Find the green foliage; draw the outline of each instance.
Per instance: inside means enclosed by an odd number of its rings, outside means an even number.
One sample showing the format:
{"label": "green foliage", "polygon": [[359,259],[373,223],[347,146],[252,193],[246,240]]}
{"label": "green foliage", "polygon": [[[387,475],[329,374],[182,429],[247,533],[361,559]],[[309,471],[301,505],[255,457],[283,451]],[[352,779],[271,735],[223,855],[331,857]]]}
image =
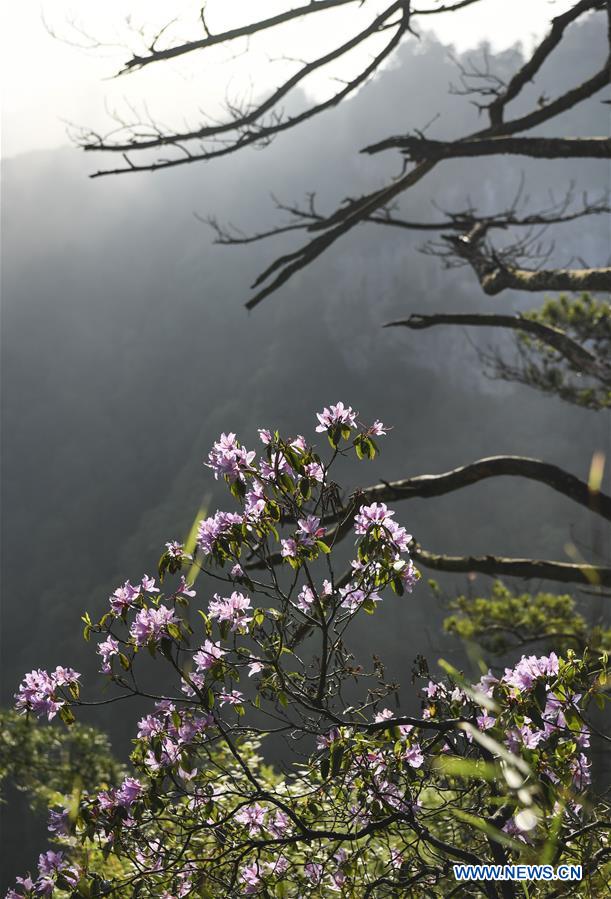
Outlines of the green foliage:
{"label": "green foliage", "polygon": [[457,612],[445,619],[444,626],[446,631],[463,639],[478,643],[487,651],[494,654],[502,654],[510,649],[536,643],[541,646],[561,652],[571,649],[583,650],[586,645],[595,650],[607,650],[611,648],[611,630],[600,625],[589,627],[584,617],[575,610],[575,600],[571,595],[542,592],[535,594],[514,592],[497,580],[493,585],[489,596],[473,597],[462,595],[450,601],[449,606]]}
{"label": "green foliage", "polygon": [[[574,365],[551,346],[522,331],[517,338],[521,361],[516,368],[499,363],[499,374],[509,380],[518,380],[577,405],[596,410],[611,407],[611,386],[608,382],[584,377]],[[584,292],[578,298],[563,294],[556,298],[547,298],[540,308],[524,313],[524,317],[561,330],[580,344],[600,360],[608,360],[611,349],[611,308],[607,300],[602,301]]]}
{"label": "green foliage", "polygon": [[13,783],[18,789],[27,793],[33,806],[40,807],[55,804],[60,797],[70,797],[83,791],[90,791],[119,782],[123,772],[121,766],[113,756],[107,736],[98,730],[78,723],[68,728],[59,728],[38,723],[30,716],[21,715],[9,710],[0,710],[0,791],[7,782]]}
{"label": "green foliage", "polygon": [[[247,895],[283,899],[441,897],[455,891],[454,862],[582,864],[588,878],[571,895],[602,896],[608,874],[605,829],[610,807],[591,792],[589,706],[603,707],[608,697],[608,655],[585,648],[587,628],[568,597],[513,595],[498,583],[491,599],[475,600],[476,615],[459,602],[456,628],[517,633],[520,642],[559,636],[552,628],[564,627],[581,652],[522,657],[499,678],[490,670],[475,684],[448,662],[439,661],[446,677],[429,678],[427,663],[419,659],[421,713],[406,715],[416,696],[406,697],[401,684],[387,679],[380,658],[368,669],[350,650],[348,632],[357,615],[383,612],[416,586],[419,577],[409,557],[409,536],[384,503],[356,506],[352,515],[356,548],[347,577],[336,572],[339,485],[329,477],[330,467],[358,446],[384,426],[356,424],[356,413],[340,404],[318,415],[333,436],[333,458],[327,463],[301,438],[283,440],[264,431],[265,459],[243,448],[234,434],[221,436],[208,457],[240,504],[239,514],[220,511],[201,521],[192,554],[172,540],[160,562],[163,593],[149,576],[117,588],[99,622],[84,615],[85,638],[96,637],[107,684],[122,698],[148,702],[149,713],[138,721],[130,773],[113,789],[106,744],[70,725],[61,737],[46,728],[34,732],[42,750],[27,762],[27,772],[58,754],[63,765],[54,793],[40,775],[38,793],[55,808],[51,821],[61,853],[41,854],[36,881],[20,882],[14,898],[92,899],[98,896],[225,899]],[[52,673],[38,669],[25,676],[17,695],[17,707],[69,723],[82,705],[78,671],[58,666]],[[198,566],[209,599],[206,613],[183,576],[171,585],[185,564]],[[165,672],[162,694],[141,686],[147,649]],[[278,773],[264,763],[259,747],[281,737],[289,750]],[[18,755],[17,736],[28,746],[32,741],[28,720],[10,719],[8,762]],[[530,897],[552,897],[548,883],[531,884]],[[350,444],[336,418],[358,432]],[[88,784],[73,774],[86,770]]]}

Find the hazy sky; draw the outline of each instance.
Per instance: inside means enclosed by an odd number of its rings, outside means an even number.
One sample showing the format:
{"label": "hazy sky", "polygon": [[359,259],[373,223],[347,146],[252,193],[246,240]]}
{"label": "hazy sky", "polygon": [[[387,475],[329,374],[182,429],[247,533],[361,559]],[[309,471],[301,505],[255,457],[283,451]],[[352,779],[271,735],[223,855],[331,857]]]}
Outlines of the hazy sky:
{"label": "hazy sky", "polygon": [[[145,117],[144,100],[152,117],[173,127],[198,120],[198,109],[216,113],[225,94],[237,100],[275,84],[296,63],[278,59],[279,55],[307,58],[367,24],[385,0],[370,0],[363,7],[351,6],[342,11],[312,17],[278,31],[274,41],[258,38],[234,48],[231,55],[223,48],[195,56],[187,62],[153,65],[147,71],[115,79],[111,78],[132,50],[143,46],[136,29],[143,27],[145,39],[159,26],[178,16],[173,35],[191,37],[198,33],[198,14],[201,3],[190,0],[104,0],[100,3],[61,0],[25,1],[2,4],[1,38],[2,116],[2,155],[67,144],[67,122],[108,132],[113,123],[108,113],[114,111],[128,118]],[[487,38],[496,48],[509,46],[520,40],[528,45],[545,28],[550,19],[571,4],[564,0],[484,0],[473,7],[455,14],[429,18],[427,22],[443,40],[465,49]],[[300,4],[303,0],[208,0],[208,25],[214,32]],[[322,94],[332,86],[327,75],[310,86],[314,92]],[[89,35],[105,46],[93,47]],[[432,6],[437,0],[421,0],[422,5]],[[53,38],[49,29],[63,39]],[[366,52],[376,49],[373,42]]]}

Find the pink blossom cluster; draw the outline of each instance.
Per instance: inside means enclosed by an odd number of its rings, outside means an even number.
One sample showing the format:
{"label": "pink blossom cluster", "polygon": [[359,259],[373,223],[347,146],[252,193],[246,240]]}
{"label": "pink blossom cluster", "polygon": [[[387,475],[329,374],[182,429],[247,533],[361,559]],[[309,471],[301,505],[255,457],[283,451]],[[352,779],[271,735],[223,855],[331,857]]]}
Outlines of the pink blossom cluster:
{"label": "pink blossom cluster", "polygon": [[161,639],[169,637],[169,625],[177,624],[179,620],[172,609],[166,606],[161,605],[157,607],[144,608],[139,610],[130,628],[130,635],[136,646],[141,646],[149,644],[155,645],[159,643]]}
{"label": "pink blossom cluster", "polygon": [[48,720],[52,720],[59,711],[67,704],[66,700],[59,691],[63,688],[76,687],[81,675],[72,669],[58,666],[53,673],[42,669],[36,669],[26,674],[15,696],[17,709],[24,712],[32,711],[38,716],[47,715]]}
{"label": "pink blossom cluster", "polygon": [[329,407],[325,407],[321,413],[315,413],[319,423],[316,428],[317,432],[322,433],[326,432],[339,425],[343,425],[352,428],[356,426],[356,419],[358,414],[353,411],[351,407],[347,407],[341,402]]}
{"label": "pink blossom cluster", "polygon": [[236,513],[224,512],[219,510],[211,517],[201,520],[198,525],[197,540],[198,545],[204,553],[208,554],[213,552],[215,548],[216,542],[219,538],[228,536],[232,529],[236,525],[241,525],[243,521],[243,516]]}
{"label": "pink blossom cluster", "polygon": [[9,889],[4,899],[21,899],[25,896],[49,896],[53,894],[57,879],[61,878],[66,885],[74,889],[79,879],[79,872],[64,856],[62,852],[49,850],[38,857],[38,877],[35,881],[29,876],[25,878],[18,877],[16,882],[21,891],[19,892],[15,889]]}
{"label": "pink blossom cluster", "polygon": [[109,635],[105,640],[100,642],[97,648],[97,653],[101,656],[102,662],[101,672],[107,674],[111,673],[112,669],[112,665],[110,659],[119,654],[119,644],[118,640]]}
{"label": "pink blossom cluster", "polygon": [[228,597],[223,598],[218,594],[214,594],[214,599],[210,601],[208,613],[211,618],[216,619],[221,623],[228,622],[232,631],[243,631],[253,619],[246,614],[251,610],[251,602],[250,597],[235,591]]}
{"label": "pink blossom cluster", "polygon": [[[313,589],[308,585],[304,585],[298,596],[296,604],[299,609],[307,614],[312,614],[312,608],[315,602],[316,597]],[[318,599],[323,600],[332,595],[333,589],[331,582],[328,580],[324,580],[323,585],[318,594]]]}
{"label": "pink blossom cluster", "polygon": [[208,457],[209,461],[208,465],[213,471],[216,479],[223,477],[230,483],[239,480],[245,480],[245,472],[249,470],[256,455],[255,451],[248,451],[239,444],[234,433],[227,434],[223,433],[210,452]]}
{"label": "pink blossom cluster", "polygon": [[538,679],[558,676],[559,662],[557,655],[553,652],[548,656],[543,656],[539,658],[533,655],[528,657],[523,656],[513,669],[506,668],[502,681],[513,687],[516,691],[521,692],[530,690]]}
{"label": "pink blossom cluster", "polygon": [[126,777],[118,788],[106,790],[99,793],[96,798],[98,807],[106,813],[111,812],[118,808],[129,810],[134,803],[143,796],[144,788],[140,781],[132,777]]}
{"label": "pink blossom cluster", "polygon": [[355,534],[360,535],[366,535],[372,528],[377,527],[381,529],[389,542],[397,552],[406,552],[412,538],[405,529],[393,521],[394,511],[389,510],[386,504],[375,502],[369,506],[361,506],[359,512],[355,517]]}
{"label": "pink blossom cluster", "polygon": [[214,726],[214,717],[209,713],[201,713],[177,708],[176,704],[163,699],[155,704],[155,714],[150,714],[140,719],[138,727],[138,739],[145,742],[145,764],[148,769],[155,772],[168,768],[176,767],[179,775],[185,779],[190,779],[194,772],[187,772],[181,765],[183,753],[209,729]]}
{"label": "pink blossom cluster", "polygon": [[[590,763],[583,750],[590,746],[590,731],[584,723],[579,726],[579,714],[575,725],[575,715],[581,696],[563,688],[561,693],[555,694],[555,684],[560,672],[560,659],[552,652],[547,656],[523,656],[513,668],[507,667],[499,679],[489,671],[474,686],[475,693],[471,700],[477,702],[477,694],[500,701],[503,709],[507,707],[503,697],[509,698],[512,703],[521,702],[539,707],[538,713],[522,714],[516,724],[512,725],[502,718],[502,713],[493,712],[482,705],[482,713],[476,717],[477,727],[483,731],[500,728],[499,737],[511,752],[519,754],[523,751],[556,747],[564,742],[577,746],[578,753],[570,759],[569,772],[574,790],[581,791],[590,783]],[[434,703],[445,702],[463,705],[470,700],[463,691],[456,687],[451,691],[444,685],[431,681],[423,691]],[[541,771],[553,782],[559,782],[559,772],[545,765]],[[570,709],[573,714],[572,726],[566,721]]]}
{"label": "pink blossom cluster", "polygon": [[112,613],[115,617],[119,617],[129,609],[135,605],[138,598],[144,593],[159,593],[159,588],[155,585],[155,579],[145,574],[142,579],[140,584],[135,586],[128,580],[114,591],[110,598],[110,605]]}

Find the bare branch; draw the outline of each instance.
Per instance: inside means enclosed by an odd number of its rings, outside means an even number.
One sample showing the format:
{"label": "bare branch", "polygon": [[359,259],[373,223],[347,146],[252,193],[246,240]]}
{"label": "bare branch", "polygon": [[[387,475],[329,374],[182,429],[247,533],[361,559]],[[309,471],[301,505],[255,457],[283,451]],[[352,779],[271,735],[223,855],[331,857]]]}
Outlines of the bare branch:
{"label": "bare branch", "polygon": [[408,319],[390,322],[385,327],[403,326],[415,330],[425,329],[439,325],[463,325],[483,327],[507,328],[533,334],[536,338],[552,347],[562,355],[578,370],[595,378],[611,383],[611,365],[600,359],[560,329],[519,315],[483,314],[450,314],[442,313],[431,315],[412,314]]}
{"label": "bare branch", "polygon": [[[423,475],[392,482],[385,482],[360,490],[351,497],[349,504],[334,515],[325,517],[325,523],[339,522],[326,538],[333,547],[351,532],[355,515],[362,504],[445,495],[491,477],[510,476],[523,477],[544,484],[611,522],[611,496],[590,489],[589,485],[558,466],[527,457],[511,456],[496,456],[482,459],[450,471],[435,475]],[[586,564],[582,565],[531,559],[515,559],[491,556],[475,557],[453,557],[430,554],[416,544],[416,548],[412,553],[413,557],[425,566],[450,571],[464,572],[477,571],[488,574],[522,577],[539,577],[555,581],[611,586],[611,569]],[[252,557],[245,567],[251,570],[260,569],[264,563]],[[278,565],[282,560],[279,553],[268,561]]]}
{"label": "bare branch", "polygon": [[428,568],[440,571],[463,573],[480,573],[493,576],[508,576],[529,579],[535,578],[567,583],[585,584],[589,586],[611,586],[611,569],[592,565],[565,563],[553,561],[522,558],[507,558],[490,555],[482,556],[452,556],[435,554],[425,550],[417,544],[413,544],[410,551],[414,560]]}
{"label": "bare branch", "polygon": [[[409,16],[404,16],[393,24],[394,34],[380,53],[354,78],[347,82],[344,88],[328,100],[312,106],[299,115],[286,119],[273,115],[271,123],[265,124],[258,122],[267,113],[271,113],[280,101],[292,90],[313,73],[345,55],[381,30],[388,18],[405,9],[402,0],[396,0],[359,33],[330,52],[306,64],[263,101],[244,114],[234,109],[230,121],[220,124],[208,125],[184,132],[157,133],[150,137],[138,138],[134,136],[128,141],[84,140],[83,147],[86,151],[132,152],[166,146],[173,146],[180,142],[216,138],[236,131],[239,135],[221,150],[196,152],[188,159],[159,160],[149,165],[132,165],[131,170],[152,170],[171,167],[197,160],[209,159],[224,155],[254,143],[259,143],[284,130],[291,128],[340,102],[368,78],[397,46],[409,26]],[[93,176],[120,173],[125,169],[98,172]]]}
{"label": "bare branch", "polygon": [[447,234],[444,239],[452,248],[456,256],[464,260],[470,265],[477,276],[483,290],[487,295],[495,295],[506,289],[513,289],[531,292],[550,291],[569,291],[573,292],[594,291],[611,292],[611,267],[575,269],[545,269],[531,270],[508,265],[493,251],[481,243],[486,230],[486,222],[479,222],[467,233],[459,236]]}
{"label": "bare branch", "polygon": [[206,36],[200,40],[192,41],[159,50],[152,48],[150,54],[146,56],[135,55],[125,63],[119,74],[123,74],[144,67],[153,63],[179,57],[198,50],[204,50],[216,45],[233,41],[242,37],[251,36],[259,32],[268,30],[299,18],[330,9],[360,2],[360,0],[316,0],[316,2],[309,2],[302,6],[256,22],[212,35],[207,28],[204,17],[202,19]]}
{"label": "bare branch", "polygon": [[503,154],[510,155],[523,155],[533,158],[596,158],[607,159],[611,158],[611,138],[605,137],[580,138],[576,137],[557,138],[537,137],[533,138],[517,137],[494,137],[450,142],[431,140],[421,136],[408,136],[388,138],[376,144],[364,148],[360,152],[372,155],[390,148],[398,148],[409,159],[416,162],[426,159],[445,159]]}
{"label": "bare branch", "polygon": [[[558,466],[528,457],[514,456],[494,456],[481,459],[467,465],[435,475],[421,475],[391,482],[386,482],[366,488],[355,495],[351,505],[367,503],[431,497],[444,495],[493,477],[509,476],[526,478],[545,484],[568,498],[611,521],[611,496],[598,492],[592,492],[587,484]],[[349,519],[344,528],[347,532],[353,527],[349,509],[345,509],[337,516],[337,520]]]}
{"label": "bare branch", "polygon": [[531,82],[543,64],[560,42],[567,27],[584,13],[593,9],[601,9],[605,4],[599,0],[582,0],[564,13],[552,19],[551,29],[535,50],[531,56],[518,71],[509,82],[507,86],[487,108],[492,127],[502,125],[506,105],[517,97],[526,84]]}
{"label": "bare branch", "polygon": [[[202,15],[205,37],[199,40],[190,41],[160,50],[152,49],[149,55],[135,55],[127,61],[119,74],[123,74],[157,62],[176,58],[196,51],[208,49],[213,46],[234,41],[243,37],[249,37],[258,33],[271,30],[277,27],[307,16],[356,3],[361,6],[365,0],[311,0],[303,5],[256,22],[215,34],[211,34]],[[410,14],[414,16],[434,15],[457,11],[482,0],[459,0],[459,2],[443,5],[430,9],[413,9]],[[409,10],[409,3],[404,0],[399,5]]]}

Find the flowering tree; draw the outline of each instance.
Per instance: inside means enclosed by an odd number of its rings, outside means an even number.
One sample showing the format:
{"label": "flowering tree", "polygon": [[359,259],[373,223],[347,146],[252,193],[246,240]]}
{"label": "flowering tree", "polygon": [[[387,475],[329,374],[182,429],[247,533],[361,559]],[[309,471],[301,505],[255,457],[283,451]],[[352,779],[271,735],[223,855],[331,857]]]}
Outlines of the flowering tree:
{"label": "flowering tree", "polygon": [[[224,433],[209,454],[208,467],[229,486],[239,511],[219,511],[199,523],[195,546],[167,542],[156,579],[145,574],[137,584],[127,581],[112,593],[109,609],[98,622],[85,615],[85,639],[96,637],[102,673],[116,692],[98,702],[146,701],[150,707],[138,723],[130,774],[118,785],[83,792],[78,804],[52,811],[51,831],[58,846],[40,856],[38,873],[20,878],[6,899],[28,896],[282,897],[447,895],[455,886],[452,863],[564,862],[583,865],[585,895],[603,895],[605,884],[607,806],[587,793],[590,777],[588,706],[592,699],[604,703],[607,655],[528,656],[496,675],[489,671],[474,685],[444,662],[445,677],[431,679],[422,659],[414,674],[424,680],[420,715],[403,715],[400,685],[388,682],[378,658],[369,671],[350,653],[347,634],[357,614],[383,614],[383,603],[404,601],[420,577],[409,555],[410,537],[384,502],[352,502],[346,515],[331,471],[346,455],[372,459],[387,428],[379,421],[365,427],[351,408],[339,403],[319,413],[317,431],[329,440],[328,459],[302,437],[284,439],[276,432],[260,430],[261,457]],[[80,674],[59,666],[54,672],[34,671],[25,676],[17,695],[17,709],[71,724],[79,707],[96,703],[81,697]],[[262,742],[281,739],[286,743],[282,770],[273,770],[259,753]],[[345,573],[338,572],[339,540],[351,528],[355,555]],[[480,884],[488,897],[518,896],[511,881]],[[156,688],[148,654],[163,668],[165,689]],[[194,585],[200,573],[207,601],[202,609]],[[553,895],[544,881],[528,895]]]}

